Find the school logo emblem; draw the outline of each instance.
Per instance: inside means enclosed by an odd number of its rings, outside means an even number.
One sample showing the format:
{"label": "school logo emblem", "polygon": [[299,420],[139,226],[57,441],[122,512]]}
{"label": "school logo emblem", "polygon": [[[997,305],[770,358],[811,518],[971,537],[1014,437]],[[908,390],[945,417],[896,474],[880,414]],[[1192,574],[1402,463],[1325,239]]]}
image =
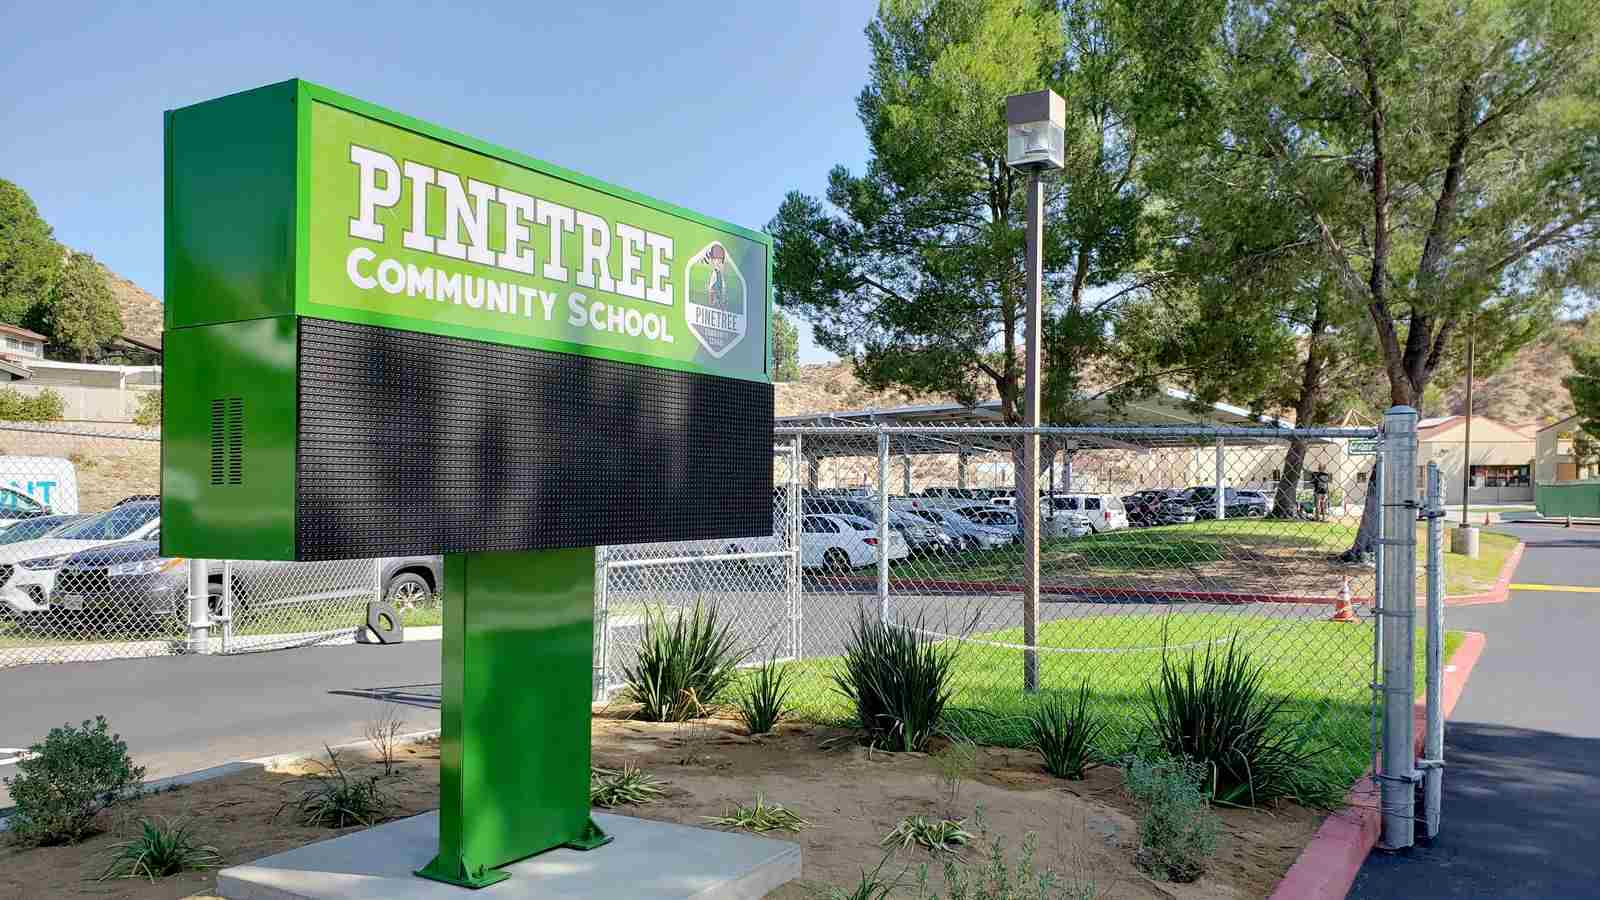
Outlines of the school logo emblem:
{"label": "school logo emblem", "polygon": [[746,331],[747,309],[747,290],[746,283],[731,255],[720,242],[713,242],[691,257],[684,282],[686,323],[695,338],[713,357],[721,358],[744,338]]}

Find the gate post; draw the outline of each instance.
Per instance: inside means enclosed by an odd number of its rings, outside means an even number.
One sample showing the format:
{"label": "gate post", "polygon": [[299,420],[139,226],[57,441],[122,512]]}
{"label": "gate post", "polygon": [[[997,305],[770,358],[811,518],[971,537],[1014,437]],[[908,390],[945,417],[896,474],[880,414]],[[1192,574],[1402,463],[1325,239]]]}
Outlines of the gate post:
{"label": "gate post", "polygon": [[204,654],[210,653],[209,635],[210,619],[208,588],[209,560],[192,558],[189,562],[187,606],[187,637],[184,650],[189,653]]}
{"label": "gate post", "polygon": [[1441,698],[1442,689],[1443,607],[1444,587],[1442,478],[1437,463],[1431,461],[1427,467],[1427,496],[1428,536],[1426,564],[1427,604],[1426,643],[1426,724],[1423,757],[1417,764],[1424,774],[1424,814],[1427,838],[1437,837],[1440,826],[1442,790],[1444,725]]}
{"label": "gate post", "polygon": [[1382,509],[1378,542],[1382,561],[1379,580],[1379,626],[1381,630],[1383,710],[1381,792],[1382,829],[1379,847],[1388,850],[1406,849],[1414,845],[1415,786],[1419,778],[1413,755],[1415,573],[1416,475],[1416,411],[1409,406],[1395,406],[1385,412],[1382,445],[1383,456]]}
{"label": "gate post", "polygon": [[891,530],[889,523],[888,477],[887,477],[889,442],[889,435],[879,426],[877,438],[878,460],[877,473],[878,511],[877,534],[878,545],[877,574],[877,595],[879,622],[886,624],[890,621],[889,596],[889,537]]}

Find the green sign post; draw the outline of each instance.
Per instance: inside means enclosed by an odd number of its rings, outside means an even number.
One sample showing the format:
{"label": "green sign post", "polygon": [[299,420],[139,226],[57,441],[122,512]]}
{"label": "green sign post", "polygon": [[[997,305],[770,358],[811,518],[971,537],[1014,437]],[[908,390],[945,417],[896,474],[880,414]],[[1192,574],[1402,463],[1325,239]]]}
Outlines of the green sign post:
{"label": "green sign post", "polygon": [[305,82],[290,81],[175,110],[166,116],[166,355],[162,503],[164,552],[198,558],[329,559],[425,553],[445,555],[440,837],[438,856],[417,874],[474,888],[502,880],[502,865],[557,846],[593,848],[608,841],[588,817],[589,703],[592,687],[594,545],[771,533],[770,241],[767,236],[650,199]]}

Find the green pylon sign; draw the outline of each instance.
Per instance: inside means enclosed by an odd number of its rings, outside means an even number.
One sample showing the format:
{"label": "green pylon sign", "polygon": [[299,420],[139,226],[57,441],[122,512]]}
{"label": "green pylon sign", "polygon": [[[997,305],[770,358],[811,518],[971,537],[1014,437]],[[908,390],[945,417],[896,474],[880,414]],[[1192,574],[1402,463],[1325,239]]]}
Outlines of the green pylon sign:
{"label": "green pylon sign", "polygon": [[164,553],[200,558],[316,560],[441,553],[445,558],[440,853],[419,875],[475,888],[501,880],[503,865],[557,846],[592,848],[607,841],[588,817],[589,704],[592,693],[594,546],[767,534],[771,526],[770,238],[300,81],[290,81],[170,111],[166,119],[166,333],[162,500]]}

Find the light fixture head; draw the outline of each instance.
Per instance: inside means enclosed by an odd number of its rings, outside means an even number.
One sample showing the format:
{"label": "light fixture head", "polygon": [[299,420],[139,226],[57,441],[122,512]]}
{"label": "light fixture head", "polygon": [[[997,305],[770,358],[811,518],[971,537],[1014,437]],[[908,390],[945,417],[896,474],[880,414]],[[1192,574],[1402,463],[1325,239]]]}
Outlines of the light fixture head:
{"label": "light fixture head", "polygon": [[1006,100],[1007,134],[1007,164],[1015,169],[1026,170],[1064,167],[1064,126],[1065,112],[1063,99],[1049,89],[1025,94],[1008,96]]}

